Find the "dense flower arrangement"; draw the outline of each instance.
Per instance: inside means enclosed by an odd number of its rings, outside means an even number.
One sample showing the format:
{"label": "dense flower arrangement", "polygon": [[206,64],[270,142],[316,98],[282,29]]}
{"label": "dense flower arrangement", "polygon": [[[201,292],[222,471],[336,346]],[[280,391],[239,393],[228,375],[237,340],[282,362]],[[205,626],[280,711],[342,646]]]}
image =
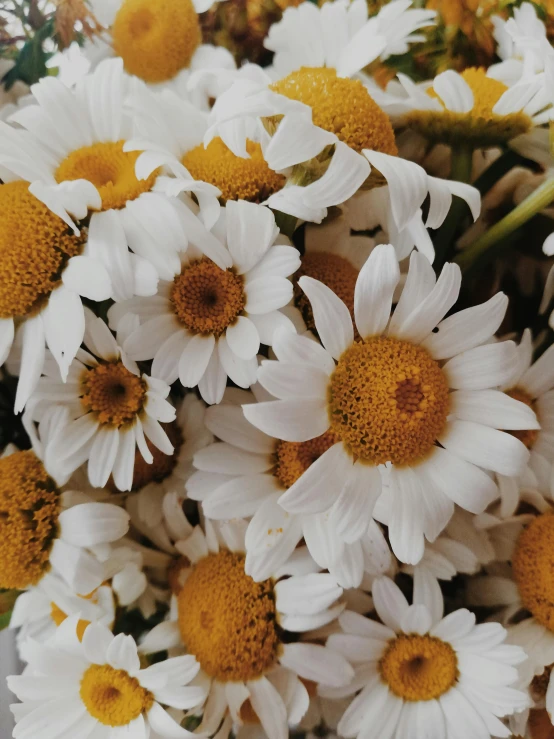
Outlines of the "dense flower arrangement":
{"label": "dense flower arrangement", "polygon": [[0,93],[0,625],[13,631],[24,670],[8,678],[15,739],[283,739],[294,736],[358,739],[554,739],[554,394],[554,64],[552,3],[472,1],[264,0],[60,0],[53,3],[17,2],[0,19],[3,84]]}

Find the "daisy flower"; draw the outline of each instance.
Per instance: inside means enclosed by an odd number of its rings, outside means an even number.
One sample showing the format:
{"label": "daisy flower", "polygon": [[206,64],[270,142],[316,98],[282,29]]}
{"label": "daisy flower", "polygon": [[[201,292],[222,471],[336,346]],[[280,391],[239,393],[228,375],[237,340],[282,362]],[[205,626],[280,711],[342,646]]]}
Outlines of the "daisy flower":
{"label": "daisy flower", "polygon": [[[525,652],[519,647],[505,644],[506,631],[499,623],[476,624],[474,614],[463,608],[443,617],[443,602],[439,591],[435,600],[416,587],[412,606],[390,578],[382,578],[373,584],[373,595],[376,612],[382,623],[346,611],[338,618],[344,633],[331,635],[327,642],[328,647],[349,658],[355,666],[357,675],[347,690],[351,695],[360,690],[339,722],[338,733],[345,737],[377,736],[381,739],[406,739],[413,736],[456,737],[511,737],[511,732],[499,719],[527,707],[527,694],[512,687],[518,678],[517,665],[525,659]],[[332,696],[333,691],[324,689],[322,694]]]}
{"label": "daisy flower", "polygon": [[183,646],[200,664],[202,677],[209,690],[199,731],[212,735],[224,720],[218,736],[226,738],[234,724],[240,725],[251,715],[257,716],[269,739],[285,739],[288,735],[288,724],[297,724],[308,708],[309,696],[304,681],[337,686],[347,684],[353,676],[352,668],[343,657],[318,644],[297,639],[304,633],[333,621],[344,607],[338,600],[343,592],[331,575],[317,572],[313,562],[301,550],[269,578],[257,583],[244,572],[244,522],[236,519],[216,528],[207,521],[205,531],[197,526],[188,538],[176,543],[177,550],[185,556],[182,588],[173,600],[168,620],[155,627],[145,638],[139,649],[146,653]]}
{"label": "daisy flower", "polygon": [[[89,55],[97,58],[112,54],[121,58],[126,72],[152,85],[169,86],[185,93],[190,74],[199,69],[215,67],[234,69],[235,65],[232,55],[223,46],[202,45],[202,31],[198,14],[206,11],[214,4],[212,0],[161,0],[154,4],[148,0],[91,0],[90,6],[97,19],[108,31],[102,42],[90,44]],[[204,102],[201,97],[194,102]]]}
{"label": "daisy flower", "polygon": [[221,404],[206,411],[206,425],[219,440],[196,453],[193,462],[197,470],[187,481],[188,498],[201,502],[203,513],[212,520],[224,520],[235,517],[252,517],[245,535],[246,554],[245,572],[256,581],[266,579],[275,568],[283,566],[303,537],[313,558],[322,569],[328,569],[344,588],[359,587],[365,571],[380,575],[390,567],[391,557],[389,547],[378,524],[361,517],[359,524],[346,530],[336,524],[340,514],[338,503],[327,515],[287,513],[277,501],[335,442],[331,432],[306,442],[290,442],[271,437],[257,429],[243,415],[241,405],[257,402],[252,393],[229,388]]}
{"label": "daisy flower", "polygon": [[403,74],[398,74],[398,81],[389,83],[385,93],[377,88],[371,90],[380,106],[390,115],[396,125],[408,128],[411,132],[419,134],[435,143],[443,143],[457,147],[461,145],[476,147],[502,146],[519,136],[530,132],[534,126],[544,122],[542,111],[544,106],[538,81],[530,81],[509,87],[502,82],[489,76],[484,68],[468,68],[461,73],[451,70],[440,73],[430,84],[419,85]]}
{"label": "daisy flower", "polygon": [[194,736],[174,721],[164,706],[179,709],[189,709],[200,703],[204,696],[203,688],[190,684],[200,668],[194,657],[186,655],[162,661],[142,669],[134,637],[121,634],[114,636],[108,628],[98,623],[88,625],[80,641],[77,633],[78,615],[66,619],[56,632],[55,643],[46,645],[30,640],[27,646],[29,674],[8,677],[8,687],[23,703],[11,705],[16,721],[13,737],[22,738],[44,735],[46,725],[49,737],[60,737],[67,732],[76,737],[93,736],[98,739],[111,739],[128,736],[145,739],[151,734],[162,739],[187,739]]}
{"label": "daisy flower", "polygon": [[351,77],[378,59],[384,62],[389,56],[408,53],[410,44],[424,40],[424,36],[415,32],[420,29],[434,24],[436,14],[434,10],[412,9],[412,0],[396,0],[387,4],[373,18],[368,18],[368,6],[364,0],[335,0],[320,7],[307,2],[301,3],[298,7],[286,9],[281,20],[270,27],[264,46],[275,53],[271,67],[279,78],[303,67],[334,67],[340,77]]}
{"label": "daisy flower", "polygon": [[102,585],[85,597],[77,595],[60,576],[47,572],[37,584],[19,595],[15,603],[10,620],[10,628],[19,628],[17,642],[24,659],[25,644],[28,638],[44,643],[50,642],[55,635],[57,627],[69,616],[79,614],[80,618],[77,627],[80,638],[89,622],[98,622],[111,629],[115,620],[115,604],[114,593],[109,585]]}
{"label": "daisy flower", "polygon": [[[45,77],[31,89],[37,103],[19,110],[11,119],[26,131],[1,123],[0,166],[30,183],[30,191],[78,233],[70,214],[79,220],[88,219],[88,235],[85,254],[100,260],[111,277],[112,297],[119,301],[135,295],[150,295],[155,292],[157,276],[170,280],[179,268],[179,252],[185,250],[189,239],[226,267],[224,251],[195,215],[196,207],[191,200],[167,197],[164,193],[164,178],[158,170],[141,181],[135,176],[135,168],[138,152],[124,152],[124,144],[133,134],[133,119],[123,108],[133,82],[123,71],[121,60],[106,60],[71,89],[52,77]],[[191,182],[192,190],[202,208],[207,225],[211,227],[218,217],[217,190],[206,183]],[[79,274],[83,283],[99,280],[99,275],[83,266]]]}
{"label": "daisy flower", "polygon": [[153,464],[154,460],[148,441],[165,455],[172,455],[175,448],[161,423],[172,423],[176,415],[174,407],[166,400],[170,389],[164,382],[141,373],[136,364],[125,355],[105,323],[88,311],[84,343],[88,351],[80,350],[72,363],[66,383],[61,381],[52,362],[45,365],[45,375],[41,378],[25,412],[25,424],[31,437],[44,457],[46,468],[55,471],[56,477],[67,480],[72,473],[84,463],[88,462],[88,478],[92,487],[105,487],[111,475],[116,489],[128,490],[132,489],[137,448],[145,464]]}
{"label": "daisy flower", "polygon": [[136,299],[113,306],[109,311],[110,324],[117,328],[128,313],[138,315],[142,323],[125,341],[124,350],[129,357],[138,361],[153,358],[152,376],[170,385],[178,379],[184,387],[197,387],[204,400],[211,404],[221,401],[228,377],[240,387],[247,388],[255,382],[258,364],[256,356],[261,343],[271,345],[275,328],[285,326],[293,330],[291,321],[279,310],[291,300],[293,289],[287,277],[299,267],[300,258],[296,248],[278,242],[279,233],[273,213],[267,208],[243,201],[229,201],[215,230],[225,245],[231,267],[225,271],[192,249],[183,257],[180,271],[172,282],[161,281],[157,296],[150,298]]}
{"label": "daisy flower", "polygon": [[17,451],[0,458],[0,559],[2,566],[0,573],[0,588],[22,590],[36,586],[51,572],[60,577],[75,593],[87,595],[100,586],[103,580],[102,565],[89,549],[117,540],[127,532],[129,517],[125,511],[113,504],[93,502],[85,496],[68,490],[62,492],[33,451]]}
{"label": "daisy flower", "polygon": [[470,512],[480,512],[498,495],[495,483],[482,468],[508,475],[520,474],[530,455],[522,442],[497,428],[538,428],[533,410],[495,389],[505,381],[516,355],[513,342],[488,343],[501,323],[508,299],[501,293],[487,302],[441,321],[456,301],[460,286],[460,269],[447,263],[437,281],[427,258],[413,252],[405,287],[391,318],[391,302],[400,274],[393,246],[380,244],[373,250],[358,277],[354,299],[354,311],[359,340],[355,340],[353,324],[347,307],[331,290],[313,278],[303,277],[298,281],[311,303],[316,326],[323,346],[289,332],[277,332],[272,346],[279,361],[263,361],[257,378],[265,389],[280,400],[247,405],[243,409],[247,419],[268,435],[291,442],[307,442],[328,432],[335,442],[278,501],[288,513],[324,513],[335,505],[342,530],[370,520],[384,480],[387,486],[380,509],[386,509],[392,550],[403,563],[416,564],[424,554],[424,536],[432,542],[452,517],[455,502]]}

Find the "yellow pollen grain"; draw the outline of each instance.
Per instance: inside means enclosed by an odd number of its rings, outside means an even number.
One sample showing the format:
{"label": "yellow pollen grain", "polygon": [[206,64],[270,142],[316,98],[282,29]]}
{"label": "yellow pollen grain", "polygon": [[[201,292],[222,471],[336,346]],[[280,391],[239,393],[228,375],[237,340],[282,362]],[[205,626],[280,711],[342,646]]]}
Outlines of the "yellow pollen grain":
{"label": "yellow pollen grain", "polygon": [[[527,449],[531,449],[536,441],[539,433],[539,429],[531,429],[529,430],[518,430],[507,432],[509,433],[517,438],[525,445]],[[520,388],[516,387],[506,392],[507,395],[523,403],[529,407],[535,412],[537,411],[536,405],[534,399],[526,392]]]}
{"label": "yellow pollen grain", "polygon": [[[57,627],[66,620],[67,614],[59,608],[56,604],[52,602],[51,605],[51,617]],[[86,620],[81,619],[77,623],[76,631],[79,641],[82,641],[83,636],[84,632],[87,627],[91,622]]]}
{"label": "yellow pollen grain", "polygon": [[399,466],[416,464],[428,455],[445,426],[449,408],[449,389],[444,373],[424,348],[405,341],[386,337],[374,337],[365,341],[355,342],[340,358],[330,381],[328,404],[331,430],[343,441],[354,457],[374,465],[390,462]]}
{"label": "yellow pollen grain", "polygon": [[118,427],[133,422],[142,409],[145,399],[147,387],[143,379],[129,371],[120,360],[100,364],[84,371],[81,381],[81,402],[87,412],[93,413],[100,424]]}
{"label": "yellow pollen grain", "polygon": [[522,532],[518,538],[512,560],[513,574],[523,606],[526,610],[530,611],[537,621],[549,630],[554,632],[554,513],[549,511],[536,517]]}
{"label": "yellow pollen grain", "polygon": [[211,554],[199,561],[193,568],[178,596],[179,627],[186,650],[195,656],[204,671],[211,677],[224,682],[244,681],[257,679],[273,666],[278,654],[279,642],[275,622],[276,616],[273,586],[270,580],[257,583],[244,572],[244,555],[223,550],[216,554]]}
{"label": "yellow pollen grain", "polygon": [[354,293],[358,271],[348,260],[341,256],[326,252],[308,252],[302,258],[301,267],[294,276],[294,296],[295,304],[299,309],[308,328],[312,331],[316,328],[310,303],[305,294],[298,286],[298,280],[305,275],[318,280],[331,289],[345,304],[348,308],[353,319],[354,317]]}
{"label": "yellow pollen grain", "polygon": [[72,152],[61,162],[55,173],[55,178],[58,183],[82,179],[89,181],[98,189],[102,202],[101,210],[118,209],[124,208],[127,202],[134,200],[152,188],[156,179],[158,172],[153,172],[146,180],[138,180],[135,174],[135,164],[140,152],[123,152],[123,146],[125,142],[122,140],[117,142],[105,142],[83,147]]}
{"label": "yellow pollen grain", "polygon": [[183,267],[181,274],[176,276],[170,294],[170,299],[174,312],[181,324],[191,332],[204,335],[213,334],[218,337],[234,322],[244,308],[246,301],[242,277],[229,270],[223,270],[207,257],[193,262]]}
{"label": "yellow pollen grain", "polygon": [[188,68],[195,51],[201,43],[201,31],[198,17],[192,0],[124,0],[117,14],[112,27],[112,42],[115,53],[123,59],[125,70],[149,83],[159,83],[172,79],[183,69]]}
{"label": "yellow pollen grain", "polygon": [[0,561],[2,565],[0,569],[0,588],[11,589],[23,589],[38,582],[49,567],[50,550],[58,531],[58,518],[60,511],[60,492],[53,480],[49,477],[40,461],[32,451],[20,451],[0,459]]}
{"label": "yellow pollen grain", "polygon": [[[486,70],[482,68],[468,68],[460,74],[474,94],[474,106],[468,113],[457,113],[445,109],[441,111],[412,111],[405,116],[405,121],[408,127],[431,139],[452,145],[464,141],[481,146],[502,144],[517,136],[526,132],[532,127],[531,117],[522,112],[499,115],[493,112],[493,108],[508,88],[501,82],[486,76]],[[427,93],[432,97],[440,99],[434,89],[430,88]]]}
{"label": "yellow pollen grain", "polygon": [[84,244],[83,236],[75,236],[65,223],[29,192],[29,182],[17,181],[0,185],[0,318],[5,319],[25,316],[40,308],[53,290],[61,284],[61,275],[69,259],[81,252]]}
{"label": "yellow pollen grain", "polygon": [[406,701],[416,702],[437,699],[453,687],[458,679],[457,659],[455,651],[449,644],[437,638],[428,635],[400,634],[390,642],[378,664],[379,674],[394,695]]}
{"label": "yellow pollen grain", "polygon": [[82,678],[80,688],[80,696],[89,714],[104,725],[114,727],[125,726],[142,714],[150,709],[154,701],[152,693],[142,687],[137,679],[129,675],[126,671],[116,669],[107,664],[103,665],[93,664],[87,668]]}
{"label": "yellow pollen grain", "polygon": [[272,90],[291,99],[300,101],[312,108],[313,124],[337,135],[340,140],[358,152],[365,148],[393,155],[397,154],[394,131],[388,115],[375,103],[362,83],[358,80],[338,77],[335,70],[330,68],[313,68],[303,67],[271,85]]}
{"label": "yellow pollen grain", "polygon": [[258,203],[265,201],[269,196],[283,188],[286,178],[270,169],[265,160],[259,143],[248,140],[246,146],[250,158],[237,157],[225,144],[219,136],[212,140],[205,149],[202,143],[183,155],[182,162],[194,179],[208,182],[221,190],[221,198],[223,202],[240,199]]}
{"label": "yellow pollen grain", "polygon": [[148,440],[146,440],[147,445],[153,457],[153,462],[150,464],[146,463],[138,448],[135,453],[135,461],[133,475],[132,490],[137,491],[152,483],[159,484],[169,477],[177,465],[180,449],[183,443],[183,438],[181,430],[179,426],[175,421],[170,423],[161,424],[174,448],[174,452],[170,455],[164,453],[156,447]]}
{"label": "yellow pollen grain", "polygon": [[332,432],[328,431],[322,435],[306,442],[296,442],[278,441],[275,452],[276,462],[273,474],[285,488],[291,487],[312,464],[325,452],[339,440]]}

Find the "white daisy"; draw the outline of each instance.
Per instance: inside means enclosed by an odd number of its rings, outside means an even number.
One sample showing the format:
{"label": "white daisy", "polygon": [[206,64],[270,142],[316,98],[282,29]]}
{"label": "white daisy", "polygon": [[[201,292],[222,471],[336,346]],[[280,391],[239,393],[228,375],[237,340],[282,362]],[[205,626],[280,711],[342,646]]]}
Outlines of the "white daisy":
{"label": "white daisy", "polygon": [[16,722],[13,736],[19,739],[36,736],[57,738],[66,735],[99,739],[115,739],[121,737],[144,739],[151,736],[161,739],[189,739],[193,735],[174,721],[163,706],[186,710],[201,703],[205,695],[203,687],[189,684],[197,674],[199,666],[194,657],[187,655],[164,660],[142,670],[136,644],[132,637],[121,634],[115,636],[104,626],[98,623],[88,625],[80,641],[77,634],[78,615],[67,618],[57,630],[54,644],[44,645],[30,639],[26,649],[30,671],[24,675],[8,677],[8,687],[23,702],[11,706]]}
{"label": "white daisy", "polygon": [[264,361],[258,373],[259,383],[280,400],[248,405],[243,408],[246,418],[267,434],[291,442],[305,442],[331,431],[336,441],[280,499],[281,507],[293,513],[323,513],[336,506],[337,522],[345,531],[354,523],[371,520],[374,504],[381,493],[382,477],[387,485],[381,505],[386,509],[392,550],[402,562],[415,565],[424,554],[424,536],[432,542],[452,517],[455,503],[472,512],[481,512],[497,495],[496,485],[482,468],[508,475],[520,474],[530,455],[521,441],[497,428],[538,428],[534,411],[495,389],[508,377],[516,354],[513,342],[486,344],[500,325],[507,306],[506,296],[499,294],[486,303],[441,320],[457,300],[461,273],[456,265],[445,265],[438,281],[427,259],[414,251],[404,289],[391,319],[391,302],[400,274],[393,246],[381,244],[374,249],[360,273],[355,289],[354,310],[359,340],[355,340],[349,309],[324,284],[305,276],[298,282],[311,302],[315,323],[323,346],[286,331],[277,332],[272,346],[279,361]]}
{"label": "white daisy", "polygon": [[117,328],[129,312],[138,315],[142,323],[125,341],[124,350],[134,360],[153,359],[152,376],[170,384],[179,379],[184,387],[199,387],[200,394],[207,403],[218,403],[222,398],[228,376],[238,386],[247,388],[255,382],[258,363],[256,356],[261,343],[270,345],[276,328],[284,326],[293,331],[291,321],[279,310],[291,300],[293,289],[287,277],[299,267],[300,258],[296,248],[278,242],[279,234],[273,213],[267,208],[244,201],[230,201],[222,212],[221,221],[214,227],[226,247],[231,267],[225,271],[192,249],[183,257],[181,270],[172,282],[161,281],[157,296],[151,298],[135,299],[112,307],[109,312],[111,325]]}
{"label": "white daisy", "polygon": [[[135,176],[136,152],[125,152],[122,147],[132,136],[134,128],[133,119],[124,109],[124,102],[134,82],[123,71],[121,60],[107,60],[70,90],[53,76],[45,78],[31,88],[37,104],[24,107],[10,118],[26,131],[1,123],[0,166],[30,183],[30,191],[77,232],[69,213],[80,221],[89,217],[85,254],[100,260],[111,277],[112,297],[117,300],[154,293],[158,276],[169,280],[179,269],[179,253],[185,249],[189,240],[226,267],[225,255],[219,244],[195,215],[197,208],[191,199],[168,198],[164,194],[164,179],[157,170],[142,181]],[[206,225],[210,228],[218,217],[217,189],[204,183],[190,182],[191,190],[198,199]],[[85,268],[79,272],[83,284],[99,277]]]}
{"label": "white daisy", "polygon": [[25,423],[28,431],[44,458],[46,468],[54,471],[55,476],[66,480],[83,462],[88,462],[88,477],[92,487],[104,487],[112,475],[114,485],[120,490],[132,489],[137,447],[145,463],[152,464],[154,459],[147,440],[165,455],[173,455],[174,447],[161,423],[171,423],[175,418],[175,408],[166,400],[170,387],[160,380],[140,373],[136,364],[125,355],[104,322],[88,311],[84,342],[88,350],[80,349],[70,368],[66,383],[61,381],[52,362],[45,363],[45,375],[41,378],[25,412]]}
{"label": "white daisy", "polygon": [[330,574],[319,573],[311,559],[301,549],[281,568],[264,581],[257,583],[244,572],[244,523],[237,519],[217,527],[206,521],[205,532],[198,526],[187,539],[175,543],[178,550],[191,564],[183,563],[183,586],[173,600],[169,618],[151,631],[140,645],[140,651],[147,653],[184,646],[200,663],[204,680],[209,690],[199,731],[212,735],[224,720],[219,736],[227,737],[234,724],[240,726],[251,712],[257,716],[269,739],[287,739],[289,724],[297,724],[308,708],[309,696],[302,679],[319,684],[339,686],[348,683],[354,674],[345,658],[308,639],[297,641],[304,633],[333,621],[345,606],[338,601],[343,591]]}
{"label": "white daisy", "polygon": [[205,515],[212,520],[224,520],[235,517],[252,517],[245,535],[246,556],[245,572],[256,581],[267,579],[276,568],[284,566],[302,538],[319,567],[330,571],[344,588],[359,587],[365,571],[377,575],[386,572],[391,562],[390,551],[380,527],[374,521],[361,517],[358,525],[345,528],[336,525],[340,512],[338,503],[328,514],[287,513],[277,501],[335,441],[331,432],[304,443],[290,442],[271,437],[260,431],[245,418],[240,406],[256,402],[252,393],[229,388],[221,404],[206,411],[206,425],[220,441],[197,452],[193,464],[198,470],[187,482],[188,498],[200,501]]}
{"label": "white daisy", "polygon": [[[88,56],[96,62],[104,57],[116,55],[121,58],[126,72],[154,86],[170,87],[182,94],[187,94],[189,77],[196,71],[214,68],[235,69],[235,63],[232,55],[225,47],[202,44],[202,31],[198,14],[206,11],[214,4],[212,0],[161,0],[154,4],[148,0],[91,0],[91,8],[98,20],[108,31],[101,40],[96,40],[85,49]],[[207,107],[208,99],[205,95],[191,96],[195,104]]]}
{"label": "white daisy", "polygon": [[416,84],[408,76],[401,74],[382,91],[375,85],[370,89],[377,102],[391,117],[396,125],[422,135],[433,142],[444,143],[457,147],[462,146],[483,147],[504,145],[519,136],[527,133],[536,125],[542,124],[545,120],[542,114],[544,105],[540,91],[540,79],[531,80],[509,87],[502,82],[489,76],[484,68],[469,68],[461,73],[451,70],[440,73],[430,83]]}
{"label": "white daisy", "polygon": [[[435,599],[416,587],[411,607],[399,588],[387,577],[374,582],[373,595],[376,611],[382,623],[346,611],[338,618],[344,633],[329,636],[328,647],[347,657],[355,665],[356,677],[348,688],[336,692],[340,697],[361,691],[353,700],[338,725],[338,734],[347,737],[378,737],[382,739],[404,739],[420,736],[486,739],[511,736],[511,732],[499,719],[527,707],[527,694],[512,687],[518,678],[517,665],[526,658],[521,647],[504,645],[506,630],[499,624],[491,623],[476,625],[474,614],[463,608],[443,617],[443,602],[439,591]],[[323,689],[322,694],[332,696],[334,691]]]}
{"label": "white daisy", "polygon": [[102,585],[85,597],[80,596],[58,575],[47,572],[36,585],[19,595],[15,603],[10,620],[10,628],[18,628],[17,641],[21,654],[21,658],[25,660],[24,645],[29,637],[44,644],[51,641],[55,634],[57,627],[69,616],[79,614],[78,632],[81,636],[89,622],[98,622],[112,629],[115,619],[115,602],[114,593],[109,585]]}
{"label": "white daisy", "polygon": [[264,46],[275,53],[271,66],[279,78],[303,67],[334,67],[340,77],[349,77],[359,72],[377,59],[385,61],[389,56],[408,53],[410,44],[424,40],[424,36],[415,32],[420,29],[434,24],[436,11],[411,8],[412,0],[396,0],[385,5],[375,16],[368,18],[368,6],[364,0],[335,0],[320,7],[308,2],[286,9],[281,20],[270,27]]}
{"label": "white daisy", "polygon": [[123,509],[111,504],[94,502],[82,494],[67,490],[62,492],[33,451],[14,451],[0,459],[0,557],[2,564],[0,574],[0,588],[22,590],[38,585],[50,570],[64,581],[74,593],[87,595],[100,586],[103,580],[103,566],[90,550],[100,545],[118,540],[128,529],[129,516]]}

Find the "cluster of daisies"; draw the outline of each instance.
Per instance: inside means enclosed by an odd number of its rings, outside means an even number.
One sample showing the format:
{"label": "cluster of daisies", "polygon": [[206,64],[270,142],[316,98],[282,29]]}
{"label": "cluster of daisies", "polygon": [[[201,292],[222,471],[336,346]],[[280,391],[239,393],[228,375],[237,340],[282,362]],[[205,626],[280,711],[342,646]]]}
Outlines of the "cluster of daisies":
{"label": "cluster of daisies", "polygon": [[25,667],[7,680],[16,739],[283,739],[291,735],[353,739],[553,739],[554,725],[554,320],[549,314],[554,293],[554,154],[554,53],[540,9],[526,1],[510,14],[493,15],[495,62],[420,80],[402,71],[438,22],[436,11],[409,0],[272,3],[274,16],[249,59],[239,64],[226,46],[202,42],[204,17],[231,19],[206,0],[91,0],[90,8],[103,32],[60,58],[60,73],[0,100],[0,373],[24,432],[0,456],[0,603]]}

